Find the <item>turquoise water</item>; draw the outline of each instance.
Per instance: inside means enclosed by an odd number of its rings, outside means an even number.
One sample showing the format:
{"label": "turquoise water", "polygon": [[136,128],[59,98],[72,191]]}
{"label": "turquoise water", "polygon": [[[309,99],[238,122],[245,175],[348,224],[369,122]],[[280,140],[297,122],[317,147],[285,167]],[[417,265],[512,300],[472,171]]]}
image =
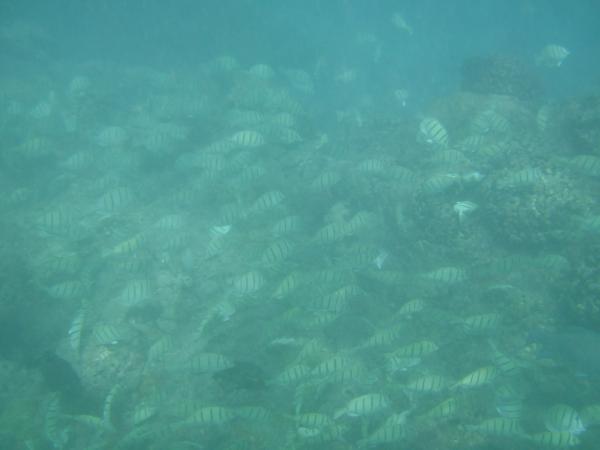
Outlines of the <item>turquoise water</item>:
{"label": "turquoise water", "polygon": [[173,2],[61,2],[0,4],[0,230],[0,378],[1,382],[0,449],[408,449],[595,448],[600,420],[600,271],[600,105],[596,33],[599,15],[594,2],[491,1],[471,2]]}

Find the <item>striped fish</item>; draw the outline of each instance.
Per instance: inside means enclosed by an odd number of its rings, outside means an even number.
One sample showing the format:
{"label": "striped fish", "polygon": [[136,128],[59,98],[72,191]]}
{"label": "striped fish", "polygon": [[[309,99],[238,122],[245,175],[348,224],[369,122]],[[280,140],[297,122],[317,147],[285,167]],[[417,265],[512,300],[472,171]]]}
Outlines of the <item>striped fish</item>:
{"label": "striped fish", "polygon": [[443,377],[438,375],[426,375],[414,379],[406,384],[405,388],[410,391],[422,393],[435,393],[440,392],[446,388],[448,384],[447,380]]}
{"label": "striped fish", "polygon": [[37,220],[37,225],[39,230],[46,233],[61,235],[69,234],[72,228],[73,222],[72,216],[63,209],[57,209],[51,210],[41,215]]}
{"label": "striped fish", "polygon": [[67,415],[65,417],[75,422],[83,425],[99,432],[112,432],[114,431],[113,427],[102,418],[96,416],[88,415]]}
{"label": "striped fish", "polygon": [[261,406],[243,406],[236,408],[236,415],[241,418],[254,421],[267,421],[272,420],[273,414],[270,410]]}
{"label": "striped fish", "polygon": [[419,141],[424,142],[428,144],[442,147],[446,147],[448,144],[448,134],[446,129],[437,118],[430,117],[426,117],[419,123]]}
{"label": "striped fish", "polygon": [[312,301],[310,305],[310,309],[317,312],[333,313],[338,314],[346,310],[349,304],[348,299],[333,293],[323,296],[319,297]]}
{"label": "striped fish", "polygon": [[293,243],[286,239],[281,239],[274,242],[266,248],[261,257],[261,262],[267,265],[274,265],[280,263],[289,257],[292,252],[294,248]]}
{"label": "striped fish", "polygon": [[298,131],[292,128],[288,127],[279,127],[274,130],[273,135],[278,142],[285,145],[290,145],[298,143],[303,141],[302,137]]}
{"label": "striped fish", "polygon": [[257,131],[253,130],[244,130],[237,132],[228,139],[235,144],[242,147],[254,148],[259,147],[265,144],[265,139],[263,135]]}
{"label": "striped fish", "polygon": [[379,173],[384,171],[388,166],[389,162],[383,159],[378,159],[373,158],[367,159],[359,163],[357,167],[358,171],[365,173]]}
{"label": "striped fish", "polygon": [[592,155],[579,155],[571,159],[571,163],[572,167],[582,174],[589,176],[596,177],[600,177],[600,157]]}
{"label": "striped fish", "polygon": [[562,404],[558,404],[551,407],[544,415],[544,423],[548,431],[555,432],[568,432],[575,435],[582,434],[586,429],[579,414],[575,409],[568,405]]}
{"label": "striped fish", "polygon": [[68,331],[69,338],[69,342],[73,350],[78,354],[80,349],[81,343],[82,333],[84,328],[85,316],[85,310],[82,308],[71,322],[71,325]]}
{"label": "striped fish", "polygon": [[515,376],[520,373],[521,367],[519,363],[514,359],[501,352],[493,345],[492,346],[491,357],[494,365],[496,366],[503,375],[510,376]]}
{"label": "striped fish", "polygon": [[118,298],[120,302],[125,305],[131,306],[140,304],[151,296],[152,292],[151,286],[149,280],[141,279],[136,280],[132,280],[128,282]]}
{"label": "striped fish", "polygon": [[365,348],[377,346],[386,346],[391,344],[398,339],[400,335],[401,328],[397,326],[395,327],[379,330],[369,337],[360,347]]}
{"label": "striped fish", "polygon": [[157,406],[145,403],[140,403],[135,406],[132,413],[131,417],[131,421],[134,426],[138,426],[143,423],[147,421],[158,413],[158,408]]}
{"label": "striped fish", "polygon": [[309,377],[311,371],[309,367],[301,364],[297,365],[293,365],[288,367],[276,377],[274,381],[278,384],[287,386],[296,384],[304,380],[308,375]]}
{"label": "striped fish", "polygon": [[276,207],[282,203],[285,198],[284,194],[277,190],[273,190],[265,193],[258,197],[254,203],[250,206],[250,212],[254,214],[261,213],[268,211]]}
{"label": "striped fish", "polygon": [[537,444],[544,447],[564,448],[568,447],[572,447],[580,444],[580,439],[576,436],[566,431],[561,431],[557,432],[553,431],[548,431],[539,433],[530,436],[531,440]]}
{"label": "striped fish", "polygon": [[253,76],[264,80],[268,80],[272,79],[275,75],[274,69],[270,66],[266,64],[259,64],[252,65],[248,70],[248,74]]}
{"label": "striped fish", "polygon": [[445,419],[453,417],[456,413],[458,408],[458,403],[457,398],[451,397],[438,404],[424,413],[420,418],[428,420],[434,420]]}
{"label": "striped fish", "polygon": [[352,399],[347,403],[346,407],[341,410],[337,411],[333,418],[341,417],[343,415],[364,417],[378,413],[388,408],[389,404],[387,399],[384,395],[377,393],[369,393]]}
{"label": "striped fish", "polygon": [[503,417],[509,419],[519,419],[523,410],[523,404],[522,395],[512,387],[509,385],[501,385],[496,390],[494,396],[494,402],[497,412]]}
{"label": "striped fish", "polygon": [[193,425],[222,425],[234,419],[235,415],[231,409],[218,406],[206,406],[198,409],[187,419],[186,424]]}
{"label": "striped fish", "polygon": [[300,216],[291,215],[293,216],[287,216],[280,220],[274,224],[271,230],[274,235],[280,236],[293,233],[299,231],[301,222]]}
{"label": "striped fish", "polygon": [[132,237],[115,245],[113,248],[107,251],[102,254],[103,257],[113,256],[124,255],[132,254],[139,250],[141,245],[146,241],[146,235],[143,233],[138,233]]}
{"label": "striped fish", "polygon": [[175,345],[172,336],[163,336],[157,340],[149,347],[147,355],[147,359],[149,363],[161,363],[165,361],[166,356],[174,350]]}
{"label": "striped fish", "polygon": [[120,328],[110,324],[97,324],[93,330],[93,336],[98,344],[103,345],[114,345],[126,340],[127,334]]}
{"label": "striped fish", "polygon": [[244,167],[240,175],[241,182],[245,185],[248,185],[263,177],[267,174],[267,170],[263,165],[255,164],[250,166]]}
{"label": "striped fish", "polygon": [[434,352],[440,348],[434,342],[427,340],[422,340],[404,346],[397,349],[389,355],[391,356],[402,357],[422,357]]}
{"label": "striped fish", "polygon": [[44,417],[44,437],[56,448],[63,448],[65,447],[70,436],[64,431],[64,426],[61,420],[63,416],[60,410],[60,406],[58,393],[52,393],[49,397],[46,405]]}
{"label": "striped fish", "polygon": [[335,222],[326,225],[317,231],[315,238],[316,243],[323,244],[337,242],[343,239],[348,235],[348,231],[345,225],[340,223]]}
{"label": "striped fish", "polygon": [[555,44],[549,44],[544,47],[538,54],[535,59],[536,65],[544,67],[560,67],[565,59],[571,54],[565,47]]}
{"label": "striped fish", "polygon": [[424,274],[423,276],[427,279],[437,282],[447,284],[453,284],[462,282],[467,279],[467,275],[465,270],[461,268],[455,267],[443,267]]}
{"label": "striped fish", "polygon": [[99,146],[104,147],[115,147],[119,146],[123,144],[127,141],[128,137],[127,132],[123,128],[116,126],[107,126],[101,130],[98,134],[96,138],[96,142]]}
{"label": "striped fish", "polygon": [[49,295],[56,299],[61,300],[70,300],[78,298],[82,296],[85,291],[83,283],[77,280],[73,280],[56,284],[50,287],[48,290]]}
{"label": "striped fish", "polygon": [[451,389],[464,388],[472,388],[488,384],[495,380],[498,374],[498,369],[494,366],[485,366],[477,369],[465,376],[452,386]]}
{"label": "striped fish", "polygon": [[387,371],[393,374],[397,372],[404,372],[411,368],[420,364],[421,362],[421,358],[415,357],[392,356],[387,357],[386,367]]}
{"label": "striped fish", "polygon": [[421,312],[425,306],[425,302],[421,299],[414,299],[408,301],[401,306],[397,314],[401,316],[409,316],[416,313]]}
{"label": "striped fish", "polygon": [[322,362],[312,369],[311,374],[318,377],[325,377],[329,376],[334,373],[341,371],[355,364],[353,360],[340,356],[334,356]]}
{"label": "striped fish", "polygon": [[168,231],[172,231],[181,229],[185,225],[184,218],[181,214],[171,214],[161,217],[154,225],[159,229]]}
{"label": "striped fish", "polygon": [[265,279],[261,273],[257,271],[250,271],[246,273],[234,278],[233,282],[233,286],[235,291],[238,295],[248,295],[253,294],[259,290],[263,287],[265,283]]}
{"label": "striped fish", "polygon": [[359,211],[349,220],[345,226],[346,233],[350,235],[354,235],[363,229],[368,227],[375,222],[375,215],[366,211]]}
{"label": "striped fish", "polygon": [[500,417],[485,419],[484,421],[476,425],[466,426],[465,429],[488,435],[499,436],[519,436],[524,434],[523,430],[517,420]]}
{"label": "striped fish", "polygon": [[316,428],[321,429],[327,427],[333,426],[335,424],[332,418],[324,414],[315,412],[305,413],[295,416],[295,421],[298,426],[310,428]]}
{"label": "striped fish", "polygon": [[500,315],[495,313],[490,313],[486,314],[482,314],[470,316],[465,318],[461,320],[461,325],[464,331],[469,334],[478,334],[492,330],[496,329],[500,321]]}
{"label": "striped fish", "polygon": [[328,191],[333,188],[336,184],[340,182],[342,177],[338,172],[330,171],[325,171],[312,181],[311,185],[310,185],[313,190],[320,192]]}
{"label": "striped fish", "polygon": [[191,370],[202,373],[213,373],[222,371],[234,367],[233,361],[224,355],[216,353],[200,353],[191,357],[188,361],[189,366]]}
{"label": "striped fish", "polygon": [[281,299],[285,298],[289,296],[300,286],[301,282],[301,277],[300,273],[296,272],[292,272],[283,278],[276,287],[274,292],[273,297],[277,299]]}
{"label": "striped fish", "polygon": [[461,180],[460,175],[453,173],[442,173],[433,175],[427,179],[422,183],[422,189],[425,194],[432,195],[440,194],[444,192],[457,185]]}
{"label": "striped fish", "polygon": [[405,439],[407,436],[407,427],[403,424],[385,424],[380,427],[365,439],[359,440],[357,443],[358,447],[371,446],[376,446],[398,442]]}
{"label": "striped fish", "polygon": [[528,167],[510,174],[506,176],[498,181],[498,186],[502,188],[517,188],[533,186],[542,182],[543,178],[542,171],[538,168]]}
{"label": "striped fish", "polygon": [[107,213],[113,213],[121,210],[132,204],[135,200],[135,196],[132,190],[127,187],[120,186],[110,190],[100,197],[98,204],[100,211]]}

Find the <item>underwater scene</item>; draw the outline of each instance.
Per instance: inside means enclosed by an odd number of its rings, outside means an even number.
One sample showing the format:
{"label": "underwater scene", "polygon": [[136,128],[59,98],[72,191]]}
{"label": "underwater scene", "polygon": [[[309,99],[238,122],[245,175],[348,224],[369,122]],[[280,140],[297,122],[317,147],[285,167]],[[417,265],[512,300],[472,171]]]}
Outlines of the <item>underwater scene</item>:
{"label": "underwater scene", "polygon": [[600,3],[590,0],[345,0],[3,1],[0,9],[0,450],[459,450],[600,449],[600,20]]}

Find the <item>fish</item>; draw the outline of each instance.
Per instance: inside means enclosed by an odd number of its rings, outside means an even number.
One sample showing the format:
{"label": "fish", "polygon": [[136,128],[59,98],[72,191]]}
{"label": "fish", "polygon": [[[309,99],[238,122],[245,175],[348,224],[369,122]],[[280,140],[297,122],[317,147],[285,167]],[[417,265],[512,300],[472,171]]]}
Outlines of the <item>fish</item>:
{"label": "fish", "polygon": [[408,344],[397,349],[393,352],[385,356],[394,357],[406,357],[410,358],[415,357],[422,357],[432,353],[439,349],[438,345],[431,341],[427,340],[423,340]]}
{"label": "fish", "polygon": [[456,267],[443,267],[424,274],[423,273],[423,277],[429,280],[440,283],[451,284],[461,283],[467,279],[466,271],[464,269]]}
{"label": "fish", "polygon": [[462,378],[450,388],[452,389],[463,388],[471,388],[480,386],[488,384],[495,380],[498,374],[498,371],[495,366],[485,366],[479,368],[468,374]]}
{"label": "fish", "polygon": [[422,311],[425,307],[425,303],[422,299],[416,298],[418,299],[413,299],[406,302],[402,305],[398,311],[397,316],[409,316]]}
{"label": "fish", "polygon": [[419,418],[422,420],[433,420],[446,419],[451,417],[455,415],[458,409],[458,401],[455,397],[451,397],[439,403],[427,411],[421,416]]}
{"label": "fish", "polygon": [[129,137],[127,132],[123,128],[116,126],[109,126],[102,129],[97,135],[95,140],[97,145],[101,147],[118,147],[126,143]]}
{"label": "fish", "polygon": [[549,68],[556,67],[560,67],[564,61],[570,54],[569,50],[564,47],[560,45],[554,44],[549,44],[542,49],[538,54],[535,59],[536,65]]}
{"label": "fish", "polygon": [[459,223],[463,223],[467,216],[469,215],[478,208],[477,204],[471,201],[465,200],[467,201],[459,201],[454,204],[453,209],[458,216]]}
{"label": "fish", "polygon": [[459,174],[451,173],[441,173],[433,175],[423,182],[422,189],[427,194],[434,195],[442,193],[449,190],[455,186],[460,183],[461,179]]}
{"label": "fish", "polygon": [[286,386],[294,385],[299,383],[311,374],[311,370],[308,366],[301,364],[293,365],[287,367],[274,379],[274,383],[279,385]]}
{"label": "fish", "polygon": [[517,189],[536,186],[541,184],[544,180],[542,170],[536,167],[528,167],[518,171],[510,173],[498,181],[498,187],[505,189]]}
{"label": "fish", "polygon": [[235,293],[240,296],[244,296],[248,295],[253,294],[263,287],[265,283],[265,279],[261,273],[257,271],[250,271],[238,276],[233,279],[233,285]]}
{"label": "fish", "polygon": [[446,378],[438,375],[425,375],[417,378],[412,379],[405,387],[408,391],[412,392],[425,393],[435,393],[443,391],[448,385]]}
{"label": "fish", "polygon": [[580,443],[580,439],[576,436],[568,432],[564,431],[560,432],[547,431],[545,432],[538,433],[530,436],[531,440],[536,443],[543,447],[553,447],[557,448],[562,447],[570,447],[578,445]]}
{"label": "fish", "polygon": [[413,35],[413,28],[410,26],[402,15],[401,13],[395,12],[392,16],[391,21],[394,26],[395,27],[399,30],[403,31],[409,35]]}
{"label": "fish", "polygon": [[232,135],[229,139],[230,141],[240,147],[253,148],[259,147],[265,144],[265,140],[264,136],[260,133],[256,131],[252,130],[242,130]]}
{"label": "fish", "polygon": [[250,208],[249,212],[255,214],[262,213],[270,210],[281,204],[285,198],[284,194],[276,190],[266,192],[257,198]]}
{"label": "fish", "polygon": [[348,68],[344,67],[339,70],[335,75],[335,81],[339,83],[345,83],[343,84],[354,82],[357,78],[358,73],[356,69],[352,68]]}
{"label": "fish", "polygon": [[584,154],[576,156],[570,160],[570,164],[577,172],[587,176],[596,177],[600,177],[600,157],[597,156]]}
{"label": "fish", "polygon": [[515,436],[522,435],[524,433],[517,420],[500,417],[487,419],[477,425],[467,426],[466,429],[470,431],[474,431],[483,434],[497,436]]}
{"label": "fish", "polygon": [[302,282],[301,277],[299,272],[291,272],[280,281],[272,295],[273,298],[278,299],[283,299],[289,296],[295,292]]}
{"label": "fish", "polygon": [[339,410],[334,415],[334,420],[345,415],[356,417],[362,417],[376,414],[388,408],[389,407],[389,403],[387,399],[384,395],[377,393],[370,393],[351,399],[345,407]]}
{"label": "fish", "polygon": [[280,239],[275,241],[266,248],[263,253],[261,257],[261,262],[267,266],[275,266],[282,262],[289,257],[293,250],[294,246],[289,240],[285,239]]}
{"label": "fish", "polygon": [[340,356],[334,356],[322,362],[312,369],[311,374],[316,377],[326,377],[336,372],[344,370],[354,365],[353,361],[347,358]]}
{"label": "fish", "polygon": [[207,406],[199,408],[187,419],[185,423],[193,426],[200,425],[202,426],[207,425],[222,425],[234,419],[236,414],[230,409],[219,406]]}
{"label": "fish", "polygon": [[500,315],[495,313],[489,313],[485,314],[482,314],[470,316],[463,319],[459,322],[463,330],[468,334],[484,334],[487,332],[494,330],[498,327],[500,320]]}
{"label": "fish", "polygon": [[393,374],[397,372],[405,372],[412,367],[419,365],[421,362],[421,358],[415,357],[390,356],[387,361],[386,367],[388,371]]}
{"label": "fish", "polygon": [[440,147],[446,147],[448,144],[448,134],[446,129],[438,119],[431,117],[426,117],[419,123],[419,132],[417,136],[417,141],[426,143],[427,144]]}
{"label": "fish", "polygon": [[568,405],[564,404],[556,404],[549,409],[544,415],[544,423],[548,431],[555,432],[568,432],[574,435],[578,435],[582,433],[586,430],[580,415],[575,409]]}
{"label": "fish", "polygon": [[384,250],[381,250],[373,261],[373,262],[377,268],[377,269],[381,270],[383,267],[386,261],[389,256],[388,252]]}
{"label": "fish", "polygon": [[158,408],[157,406],[145,403],[140,403],[135,406],[132,413],[131,421],[135,427],[147,421],[158,413]]}
{"label": "fish", "polygon": [[302,427],[311,428],[316,428],[320,429],[334,425],[333,420],[328,416],[324,414],[315,412],[306,413],[300,414],[294,417],[297,425]]}
{"label": "fish", "polygon": [[215,353],[200,353],[191,357],[187,362],[189,369],[195,372],[202,373],[215,373],[229,369],[235,366],[235,363],[227,357],[223,355]]}
{"label": "fish", "polygon": [[83,307],[81,309],[72,321],[70,327],[68,331],[69,341],[72,349],[78,354],[79,354],[81,344],[82,332],[84,328],[85,316],[85,311]]}
{"label": "fish", "polygon": [[373,433],[366,438],[357,442],[359,448],[368,447],[377,447],[381,445],[394,443],[405,439],[407,435],[407,430],[405,425],[401,424],[384,424],[373,432]]}
{"label": "fish", "polygon": [[406,107],[407,106],[407,102],[410,96],[410,92],[407,89],[401,88],[394,90],[394,96],[398,102],[399,102],[402,107]]}
{"label": "fish", "polygon": [[259,63],[252,66],[248,69],[248,74],[260,79],[266,80],[270,80],[275,76],[275,72],[273,68],[266,64]]}
{"label": "fish", "polygon": [[497,392],[495,395],[495,409],[502,417],[515,420],[520,418],[522,414],[523,408],[523,401],[520,396],[516,393],[506,392]]}

